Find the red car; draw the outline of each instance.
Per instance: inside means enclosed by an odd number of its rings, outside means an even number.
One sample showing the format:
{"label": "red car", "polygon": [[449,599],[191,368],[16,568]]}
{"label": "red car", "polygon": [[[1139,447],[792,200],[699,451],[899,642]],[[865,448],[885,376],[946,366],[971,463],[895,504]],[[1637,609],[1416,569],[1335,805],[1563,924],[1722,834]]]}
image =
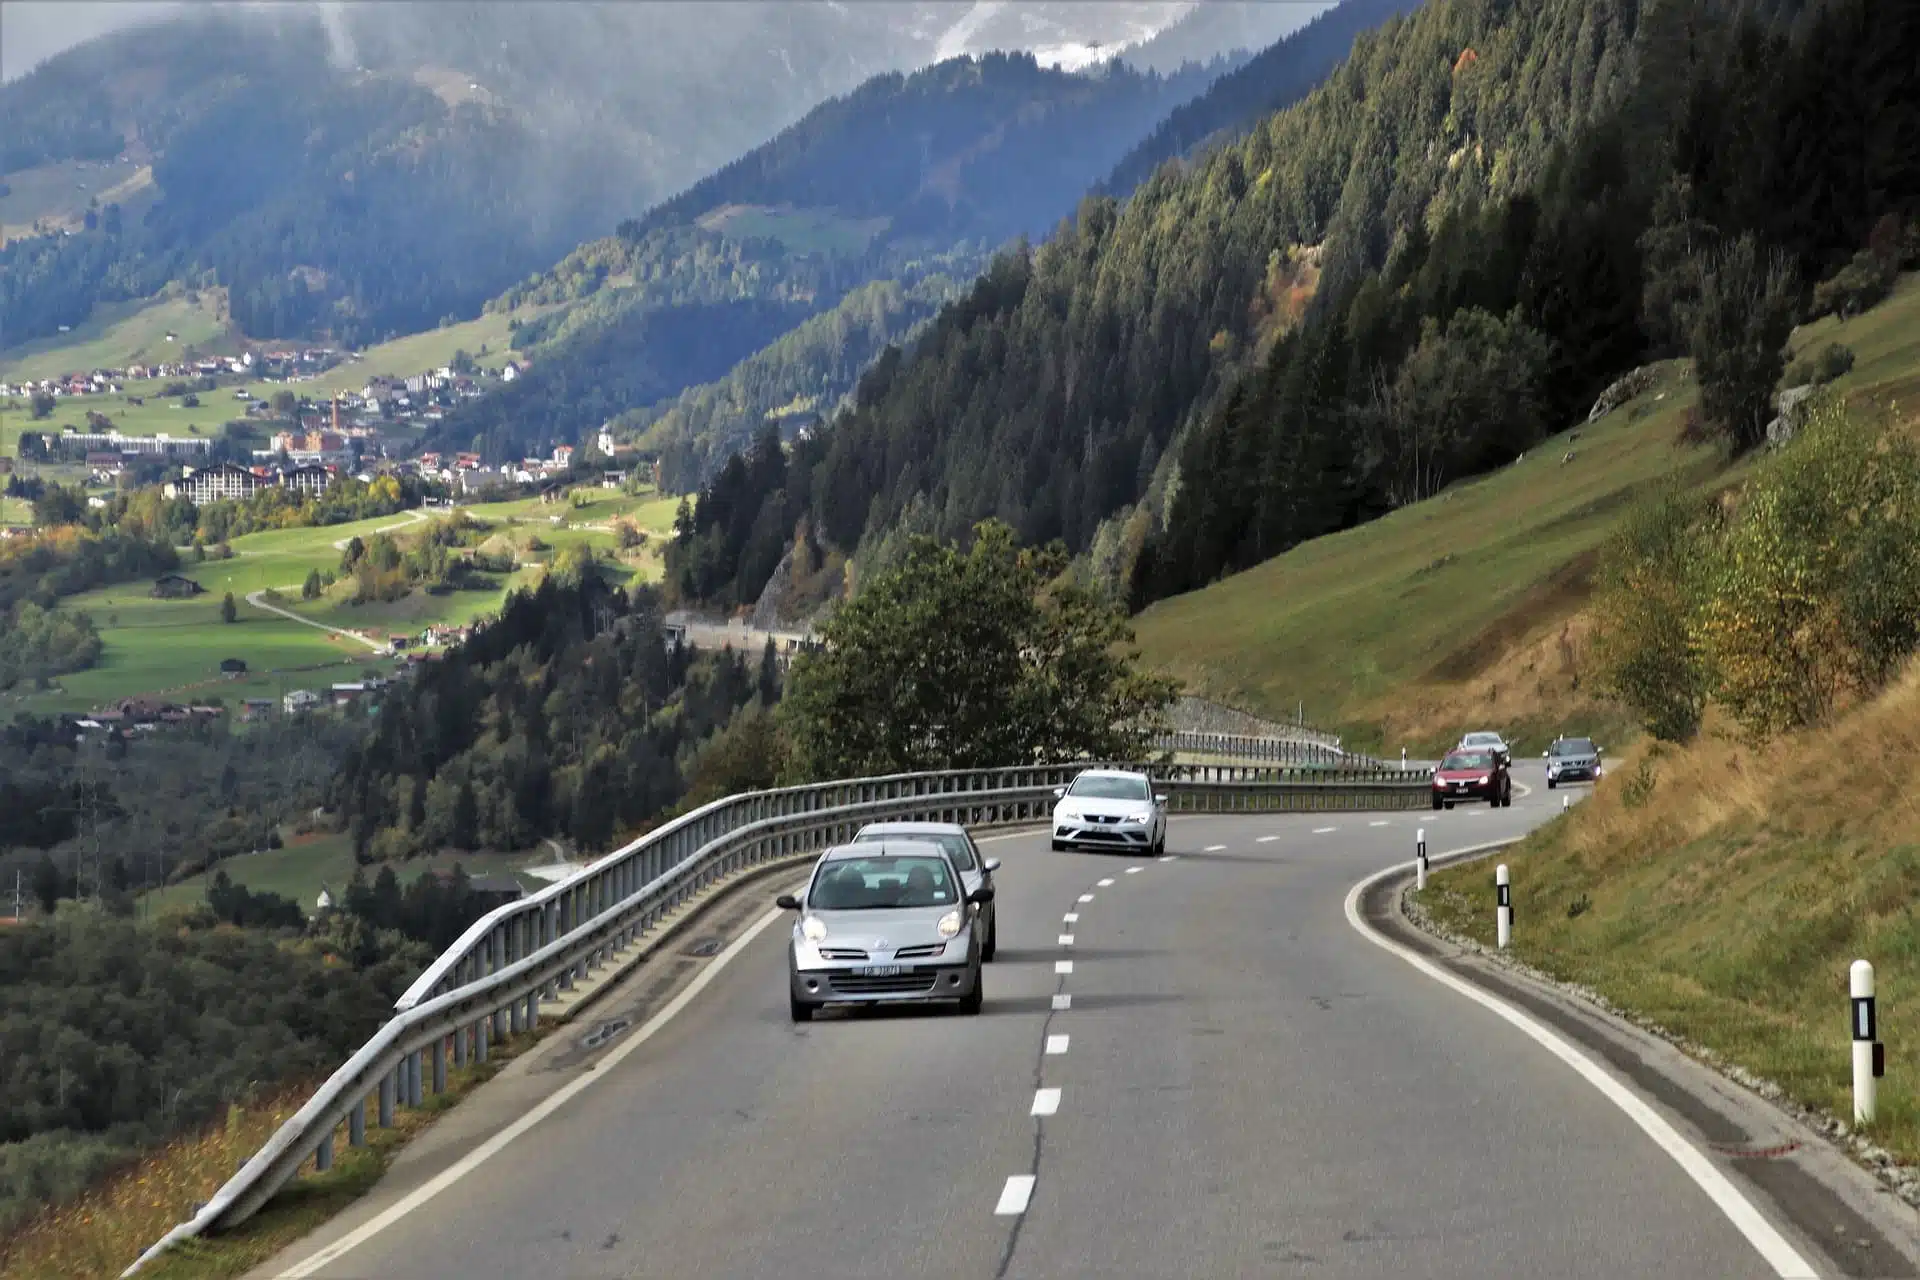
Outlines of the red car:
{"label": "red car", "polygon": [[1495,807],[1510,807],[1512,800],[1512,785],[1507,761],[1501,754],[1489,749],[1468,749],[1451,752],[1432,774],[1432,808],[1437,810],[1472,800],[1486,800]]}

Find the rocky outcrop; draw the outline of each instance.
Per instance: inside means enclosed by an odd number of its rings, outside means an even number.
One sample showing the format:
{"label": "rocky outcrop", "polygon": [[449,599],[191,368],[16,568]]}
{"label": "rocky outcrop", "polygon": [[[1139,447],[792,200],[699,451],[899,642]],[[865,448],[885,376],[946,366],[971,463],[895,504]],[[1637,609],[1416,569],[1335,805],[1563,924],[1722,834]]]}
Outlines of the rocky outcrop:
{"label": "rocky outcrop", "polygon": [[748,619],[748,624],[752,629],[771,632],[793,629],[785,625],[781,613],[794,587],[794,551],[790,546],[758,597]]}
{"label": "rocky outcrop", "polygon": [[1649,365],[1637,368],[1622,376],[1604,390],[1591,409],[1587,421],[1591,424],[1650,389],[1655,382],[1656,370],[1654,366]]}
{"label": "rocky outcrop", "polygon": [[1798,431],[1815,388],[1811,383],[1780,391],[1775,398],[1776,417],[1769,422],[1766,429],[1766,437],[1769,445],[1776,447],[1790,441]]}

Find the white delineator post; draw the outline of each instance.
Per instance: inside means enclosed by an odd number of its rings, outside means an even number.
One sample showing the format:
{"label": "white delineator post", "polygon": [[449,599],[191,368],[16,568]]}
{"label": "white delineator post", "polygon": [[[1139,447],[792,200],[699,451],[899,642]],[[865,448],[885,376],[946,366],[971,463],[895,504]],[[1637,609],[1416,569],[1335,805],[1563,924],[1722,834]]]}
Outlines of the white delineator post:
{"label": "white delineator post", "polygon": [[1407,768],[1407,749],[1403,746],[1400,753],[1401,759],[1401,771],[1404,772]]}
{"label": "white delineator post", "polygon": [[1564,813],[1570,810],[1570,796],[1564,795],[1563,793],[1563,813]]}
{"label": "white delineator post", "polygon": [[1850,977],[1853,1098],[1853,1118],[1855,1124],[1871,1124],[1876,1118],[1876,1080],[1884,1071],[1884,1050],[1877,1040],[1877,1018],[1874,967],[1867,960],[1857,960],[1850,966]]}
{"label": "white delineator post", "polygon": [[1427,849],[1424,828],[1419,828],[1417,832],[1416,855],[1416,891],[1424,891],[1427,883],[1428,869]]}
{"label": "white delineator post", "polygon": [[1510,944],[1512,925],[1512,915],[1510,874],[1508,865],[1503,863],[1496,867],[1496,908],[1497,944],[1500,949],[1506,949]]}

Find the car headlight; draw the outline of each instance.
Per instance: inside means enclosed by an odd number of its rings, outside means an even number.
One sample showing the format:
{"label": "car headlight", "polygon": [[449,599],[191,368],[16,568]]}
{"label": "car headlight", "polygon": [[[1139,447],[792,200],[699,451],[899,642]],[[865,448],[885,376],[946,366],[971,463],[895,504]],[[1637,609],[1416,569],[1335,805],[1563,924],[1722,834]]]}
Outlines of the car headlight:
{"label": "car headlight", "polygon": [[828,929],[824,921],[816,916],[807,916],[802,920],[801,927],[802,936],[809,942],[818,943],[822,941],[827,937]]}
{"label": "car headlight", "polygon": [[1475,780],[1477,785],[1483,785],[1489,782],[1490,778],[1490,775],[1483,775]]}
{"label": "car headlight", "polygon": [[962,916],[960,910],[954,910],[942,916],[937,924],[937,930],[943,938],[952,938],[960,931],[962,924]]}

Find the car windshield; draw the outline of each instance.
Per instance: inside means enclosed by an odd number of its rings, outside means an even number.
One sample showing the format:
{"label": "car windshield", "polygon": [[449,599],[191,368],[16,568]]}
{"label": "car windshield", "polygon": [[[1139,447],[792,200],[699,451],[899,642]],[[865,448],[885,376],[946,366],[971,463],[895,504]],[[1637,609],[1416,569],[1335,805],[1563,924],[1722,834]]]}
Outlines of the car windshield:
{"label": "car windshield", "polygon": [[957,903],[958,895],[949,865],[944,858],[924,855],[891,856],[880,855],[869,858],[839,859],[822,866],[809,895],[809,905],[818,910],[843,911],[932,907]]}
{"label": "car windshield", "polygon": [[1490,752],[1482,751],[1460,751],[1448,755],[1441,765],[1441,771],[1487,769],[1492,766],[1492,756]]}
{"label": "car windshield", "polygon": [[1077,778],[1069,789],[1069,794],[1079,798],[1125,800],[1145,800],[1149,798],[1147,783],[1143,779],[1111,776],[1095,776],[1083,774]]}
{"label": "car windshield", "polygon": [[961,872],[975,869],[975,862],[971,842],[966,836],[958,833],[884,832],[864,832],[856,836],[856,842],[878,842],[888,839],[907,839],[937,845],[947,852]]}
{"label": "car windshield", "polygon": [[1483,732],[1467,734],[1462,741],[1463,746],[1468,747],[1497,745],[1501,740],[1498,734]]}
{"label": "car windshield", "polygon": [[1554,744],[1553,751],[1555,755],[1581,755],[1592,754],[1594,750],[1592,740],[1583,738],[1563,739]]}

